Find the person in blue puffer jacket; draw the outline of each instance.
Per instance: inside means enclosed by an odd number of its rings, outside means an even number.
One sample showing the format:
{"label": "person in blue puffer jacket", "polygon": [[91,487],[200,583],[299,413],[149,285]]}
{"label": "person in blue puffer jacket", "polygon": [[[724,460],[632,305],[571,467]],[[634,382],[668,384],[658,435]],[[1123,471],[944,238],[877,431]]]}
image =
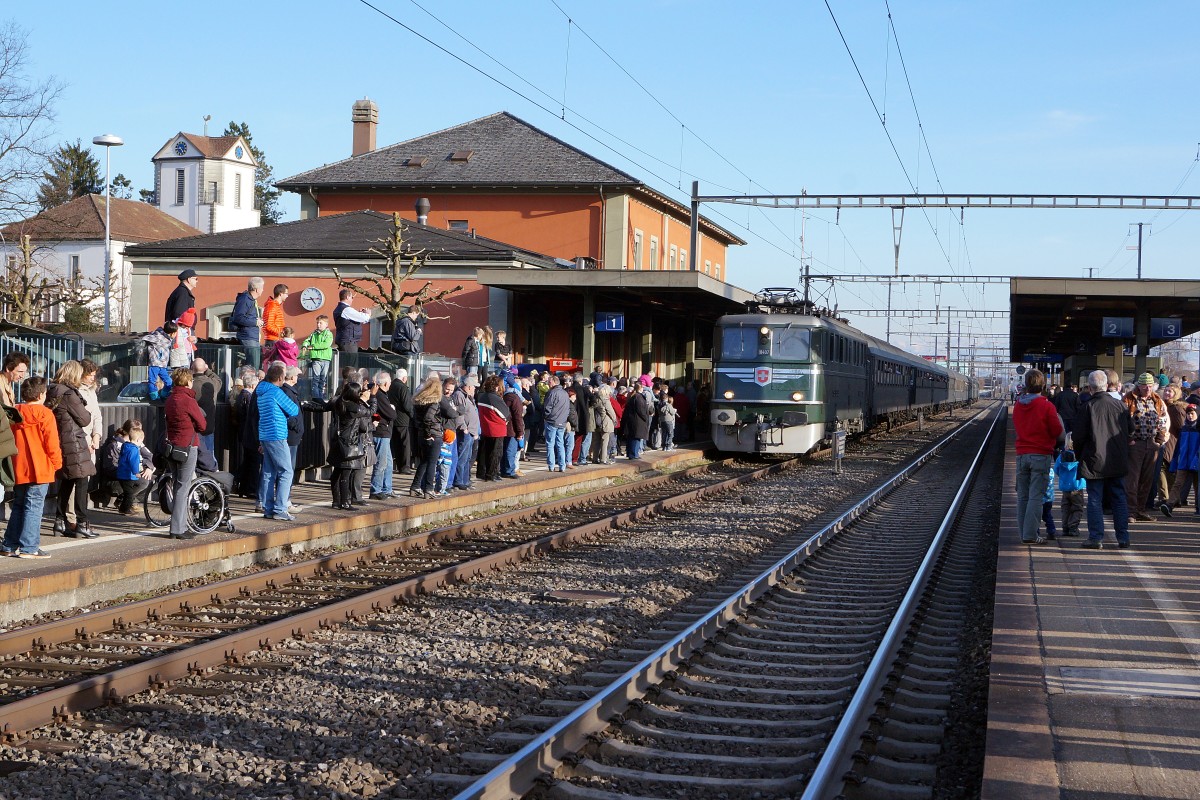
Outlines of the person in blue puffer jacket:
{"label": "person in blue puffer jacket", "polygon": [[1051,541],[1057,539],[1057,533],[1054,518],[1053,511],[1055,491],[1054,478],[1055,471],[1053,462],[1048,471],[1048,475],[1046,489],[1043,494],[1042,515],[1042,520],[1045,525],[1046,531],[1046,539]]}
{"label": "person in blue puffer jacket", "polygon": [[1189,493],[1194,487],[1197,494],[1195,500],[1196,514],[1200,516],[1200,487],[1197,483],[1197,476],[1200,469],[1200,429],[1197,424],[1198,409],[1196,404],[1188,404],[1184,411],[1184,421],[1170,466],[1175,475],[1169,498],[1159,505],[1160,511],[1166,516],[1172,516],[1173,509],[1185,504]]}
{"label": "person in blue puffer jacket", "polygon": [[1067,449],[1060,452],[1054,463],[1053,470],[1058,477],[1059,489],[1062,495],[1060,505],[1063,530],[1063,536],[1079,536],[1079,527],[1086,505],[1086,498],[1084,492],[1087,486],[1086,480],[1079,476],[1078,470],[1079,464],[1073,450]]}
{"label": "person in blue puffer jacket", "polygon": [[255,389],[258,414],[258,434],[263,460],[259,499],[265,518],[287,521],[296,519],[288,511],[293,472],[290,450],[288,446],[288,418],[299,415],[299,408],[282,389],[285,371],[284,364],[276,363],[271,366],[265,378]]}

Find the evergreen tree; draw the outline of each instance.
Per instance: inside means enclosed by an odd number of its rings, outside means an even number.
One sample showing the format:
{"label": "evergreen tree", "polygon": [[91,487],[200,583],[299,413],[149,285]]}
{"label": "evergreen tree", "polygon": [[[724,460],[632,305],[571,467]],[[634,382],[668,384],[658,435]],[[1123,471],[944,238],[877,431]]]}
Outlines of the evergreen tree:
{"label": "evergreen tree", "polygon": [[38,205],[42,211],[57,206],[84,195],[103,193],[104,187],[100,172],[100,166],[90,149],[83,146],[78,138],[75,143],[62,144],[49,158],[49,170],[45,172],[38,190]]}
{"label": "evergreen tree", "polygon": [[267,164],[264,152],[253,143],[251,133],[247,123],[238,123],[231,121],[224,131],[222,136],[241,136],[246,142],[258,165],[255,177],[255,200],[260,210],[260,224],[269,225],[279,223],[283,214],[276,204],[281,192],[272,186],[273,168]]}
{"label": "evergreen tree", "polygon": [[132,199],[133,193],[133,183],[120,172],[118,175],[113,178],[110,187],[110,193],[113,198],[124,199]]}

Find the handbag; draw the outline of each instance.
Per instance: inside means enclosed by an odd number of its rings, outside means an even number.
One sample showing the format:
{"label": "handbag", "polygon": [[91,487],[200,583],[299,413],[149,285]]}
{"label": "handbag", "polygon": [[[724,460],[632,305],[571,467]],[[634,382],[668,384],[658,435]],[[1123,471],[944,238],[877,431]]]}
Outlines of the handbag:
{"label": "handbag", "polygon": [[184,448],[176,446],[168,441],[166,456],[168,460],[174,463],[183,464],[188,460],[189,454],[189,448]]}
{"label": "handbag", "polygon": [[365,450],[361,436],[354,436],[352,440],[348,442],[343,436],[339,435],[335,440],[335,455],[338,461],[343,462],[365,457]]}

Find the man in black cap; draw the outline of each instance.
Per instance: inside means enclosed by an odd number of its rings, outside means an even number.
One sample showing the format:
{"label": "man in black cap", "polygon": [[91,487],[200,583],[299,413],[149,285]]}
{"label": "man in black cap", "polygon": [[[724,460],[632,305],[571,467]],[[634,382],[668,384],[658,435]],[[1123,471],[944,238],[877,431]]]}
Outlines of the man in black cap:
{"label": "man in black cap", "polygon": [[187,310],[197,308],[193,291],[198,282],[198,276],[194,269],[187,269],[178,274],[179,285],[167,299],[165,310],[165,322],[172,322],[178,320]]}

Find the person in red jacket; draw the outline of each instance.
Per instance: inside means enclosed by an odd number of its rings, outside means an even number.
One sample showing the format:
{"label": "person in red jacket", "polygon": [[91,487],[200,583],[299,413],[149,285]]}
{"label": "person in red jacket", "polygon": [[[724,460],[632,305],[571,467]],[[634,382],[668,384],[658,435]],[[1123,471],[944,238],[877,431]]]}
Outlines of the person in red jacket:
{"label": "person in red jacket", "polygon": [[25,380],[22,386],[22,403],[15,407],[22,420],[11,425],[18,452],[13,458],[15,485],[11,510],[0,555],[24,558],[50,558],[49,554],[40,549],[40,525],[49,484],[54,481],[56,472],[62,467],[62,457],[57,423],[54,413],[44,405],[47,388],[45,377],[33,377]]}
{"label": "person in red jacket", "polygon": [[187,496],[195,478],[201,434],[206,428],[206,418],[199,406],[192,388],[192,372],[186,368],[178,368],[171,374],[174,385],[165,405],[167,439],[173,447],[186,451],[186,460],[172,464],[175,470],[174,490],[170,531],[171,538],[190,538],[194,535],[187,530]]}
{"label": "person in red jacket", "polygon": [[1049,399],[1041,395],[1045,387],[1045,376],[1034,368],[1025,374],[1024,393],[1019,396],[1013,410],[1013,420],[1016,437],[1017,471],[1016,481],[1018,526],[1022,541],[1028,544],[1043,544],[1048,540],[1039,530],[1043,500],[1050,478],[1055,452],[1064,435],[1064,427],[1056,409]]}

